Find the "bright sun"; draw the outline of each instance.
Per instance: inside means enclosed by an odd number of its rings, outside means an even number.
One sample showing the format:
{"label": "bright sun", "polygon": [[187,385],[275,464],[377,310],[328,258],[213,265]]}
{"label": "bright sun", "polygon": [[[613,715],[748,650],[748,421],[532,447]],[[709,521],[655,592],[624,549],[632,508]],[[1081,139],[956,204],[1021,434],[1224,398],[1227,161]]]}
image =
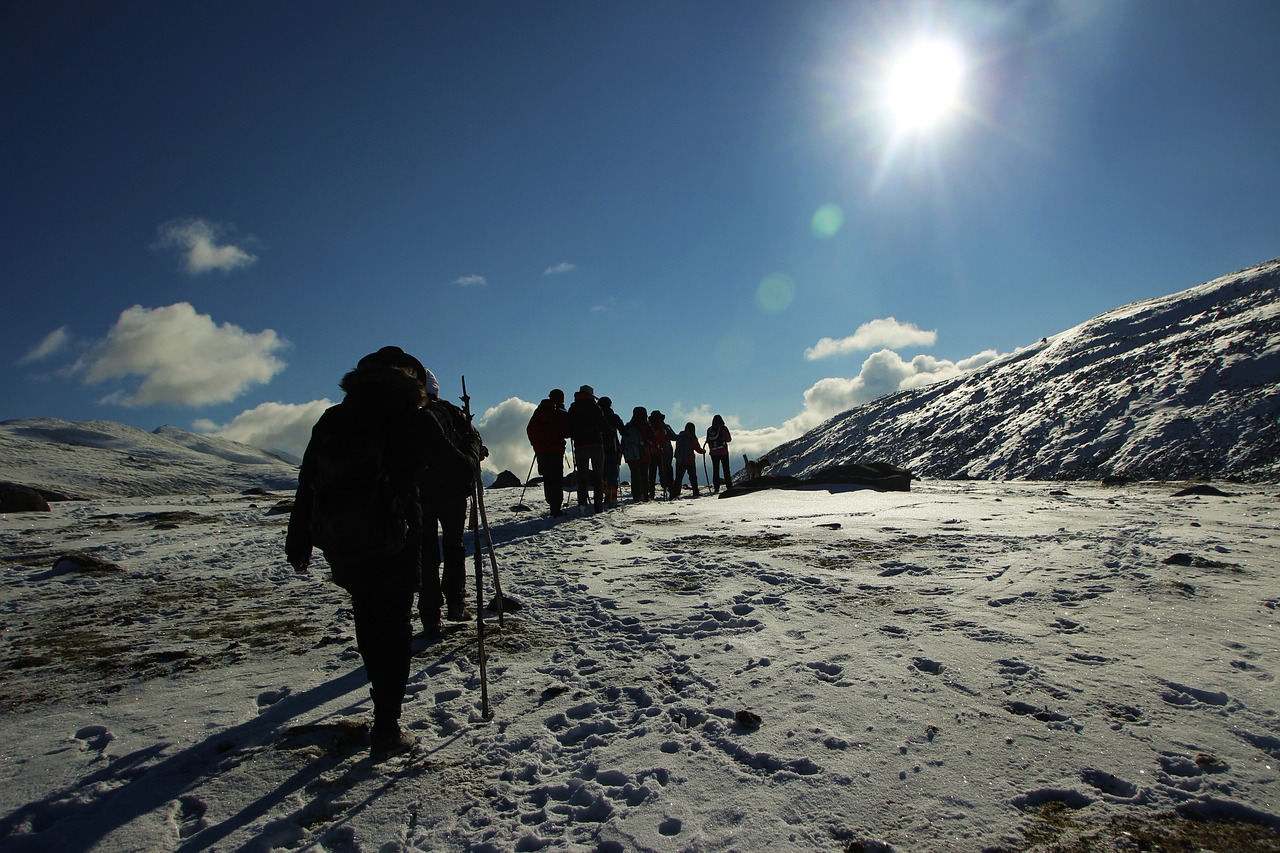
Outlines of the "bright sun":
{"label": "bright sun", "polygon": [[890,66],[884,84],[884,101],[899,132],[929,132],[958,108],[966,62],[960,50],[953,42],[939,39],[917,41],[896,58]]}

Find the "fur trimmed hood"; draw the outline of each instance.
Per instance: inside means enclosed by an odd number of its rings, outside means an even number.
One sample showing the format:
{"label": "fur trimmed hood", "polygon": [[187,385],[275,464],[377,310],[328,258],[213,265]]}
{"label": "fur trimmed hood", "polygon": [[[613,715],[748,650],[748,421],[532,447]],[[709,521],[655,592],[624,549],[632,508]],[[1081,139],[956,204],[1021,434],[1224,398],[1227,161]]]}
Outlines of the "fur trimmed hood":
{"label": "fur trimmed hood", "polygon": [[357,368],[345,374],[338,387],[349,396],[361,397],[367,395],[383,396],[413,404],[416,409],[426,403],[425,389],[412,368],[377,365]]}

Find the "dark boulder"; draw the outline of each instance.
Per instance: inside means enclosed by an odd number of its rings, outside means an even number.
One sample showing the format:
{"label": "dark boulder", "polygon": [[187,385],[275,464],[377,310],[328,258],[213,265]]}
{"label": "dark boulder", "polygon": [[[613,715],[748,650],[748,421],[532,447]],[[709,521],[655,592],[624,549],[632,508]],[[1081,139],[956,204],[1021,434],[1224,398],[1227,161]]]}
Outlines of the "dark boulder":
{"label": "dark boulder", "polygon": [[25,487],[5,485],[0,487],[0,512],[8,513],[29,512],[50,512],[50,506],[45,497],[33,489]]}
{"label": "dark boulder", "polygon": [[492,484],[488,488],[492,489],[507,488],[518,488],[522,486],[519,477],[509,470],[505,470],[500,473]]}

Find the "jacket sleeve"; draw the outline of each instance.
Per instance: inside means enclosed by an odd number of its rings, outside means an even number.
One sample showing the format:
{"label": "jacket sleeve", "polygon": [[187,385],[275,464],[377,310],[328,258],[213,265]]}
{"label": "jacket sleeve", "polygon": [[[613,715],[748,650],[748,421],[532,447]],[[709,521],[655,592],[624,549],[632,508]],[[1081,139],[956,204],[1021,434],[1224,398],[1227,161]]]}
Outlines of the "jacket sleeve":
{"label": "jacket sleeve", "polygon": [[314,500],[312,482],[312,472],[314,468],[314,452],[312,448],[314,441],[308,444],[298,476],[298,485],[286,535],[285,553],[287,561],[292,565],[305,564],[310,560],[313,548],[311,531]]}
{"label": "jacket sleeve", "polygon": [[465,453],[456,448],[449,440],[438,420],[426,409],[420,409],[419,428],[425,454],[426,466],[449,480],[463,480],[474,474],[479,461],[478,449]]}

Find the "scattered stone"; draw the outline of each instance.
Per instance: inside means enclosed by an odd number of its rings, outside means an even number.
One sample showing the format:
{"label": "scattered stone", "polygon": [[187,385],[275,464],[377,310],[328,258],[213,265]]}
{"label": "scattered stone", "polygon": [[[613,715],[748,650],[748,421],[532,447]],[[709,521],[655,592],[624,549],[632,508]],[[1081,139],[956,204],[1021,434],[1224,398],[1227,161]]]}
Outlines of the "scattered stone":
{"label": "scattered stone", "polygon": [[499,597],[495,596],[487,605],[486,610],[490,612],[499,612],[499,604],[501,604],[501,613],[510,613],[517,612],[523,609],[522,603],[503,594],[499,602]]}
{"label": "scattered stone", "polygon": [[497,477],[493,483],[488,487],[489,489],[510,488],[518,488],[522,485],[517,475],[509,470],[503,470]]}
{"label": "scattered stone", "polygon": [[84,572],[117,572],[123,570],[118,564],[81,552],[72,552],[59,556],[55,561],[53,567],[55,572],[79,571]]}
{"label": "scattered stone", "polygon": [[278,502],[265,514],[269,515],[292,514],[295,502],[291,499],[286,499]]}
{"label": "scattered stone", "polygon": [[1210,485],[1202,484],[1183,489],[1173,494],[1175,497],[1194,496],[1200,495],[1205,496],[1234,497],[1235,495],[1224,492]]}
{"label": "scattered stone", "polygon": [[44,496],[32,489],[20,486],[0,486],[0,512],[8,513],[27,512],[50,512],[50,506]]}

